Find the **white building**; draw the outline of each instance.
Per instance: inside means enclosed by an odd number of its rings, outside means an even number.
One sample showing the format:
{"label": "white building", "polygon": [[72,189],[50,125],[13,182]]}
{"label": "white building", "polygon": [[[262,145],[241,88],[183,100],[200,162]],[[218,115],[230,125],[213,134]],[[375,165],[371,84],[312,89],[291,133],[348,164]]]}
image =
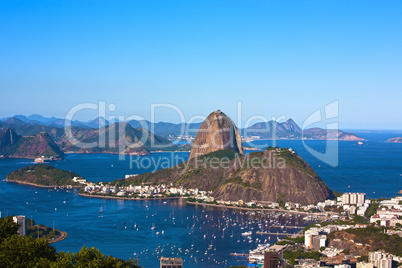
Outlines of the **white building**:
{"label": "white building", "polygon": [[126,194],[127,193],[123,190],[121,190],[115,195],[120,196],[125,196]]}
{"label": "white building", "polygon": [[355,215],[356,213],[356,207],[352,205],[351,207],[350,205],[349,211],[349,215]]}
{"label": "white building", "polygon": [[356,264],[356,268],[374,268],[373,264],[372,263],[360,262]]}
{"label": "white building", "polygon": [[305,232],[305,241],[304,243],[306,248],[311,249],[313,246],[313,237],[319,235],[319,228],[311,228]]}
{"label": "white building", "polygon": [[19,225],[19,228],[17,232],[20,236],[25,236],[26,232],[26,223],[25,216],[21,215],[19,216],[15,216],[13,217],[13,221]]}
{"label": "white building", "polygon": [[393,255],[391,254],[386,253],[383,251],[378,251],[374,252],[369,252],[369,261],[374,267],[381,268],[392,268]]}
{"label": "white building", "polygon": [[341,198],[340,198],[343,204],[357,205],[361,205],[365,203],[365,193],[344,193]]}

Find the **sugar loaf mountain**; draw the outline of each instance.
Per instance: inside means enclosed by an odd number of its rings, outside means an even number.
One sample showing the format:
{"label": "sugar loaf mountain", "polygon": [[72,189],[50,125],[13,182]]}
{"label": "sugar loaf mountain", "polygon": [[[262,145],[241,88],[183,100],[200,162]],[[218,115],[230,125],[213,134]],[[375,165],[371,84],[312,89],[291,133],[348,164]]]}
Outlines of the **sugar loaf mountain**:
{"label": "sugar loaf mountain", "polygon": [[217,199],[229,200],[260,201],[272,201],[295,202],[303,204],[314,204],[325,199],[334,197],[333,193],[306,162],[294,152],[288,149],[274,148],[268,148],[264,151],[244,155],[240,135],[236,127],[228,116],[219,110],[210,114],[201,125],[192,147],[189,159],[173,167],[112,182],[118,186],[128,185],[173,183],[171,184],[188,188],[198,188],[202,190],[213,191],[213,196]]}

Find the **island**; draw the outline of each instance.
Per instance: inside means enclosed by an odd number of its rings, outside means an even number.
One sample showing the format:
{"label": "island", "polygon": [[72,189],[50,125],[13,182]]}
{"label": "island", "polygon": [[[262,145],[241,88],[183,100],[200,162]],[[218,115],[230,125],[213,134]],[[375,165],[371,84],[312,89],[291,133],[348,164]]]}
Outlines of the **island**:
{"label": "island", "polygon": [[25,167],[10,173],[7,176],[6,181],[42,187],[61,187],[61,186],[70,188],[75,187],[81,187],[87,181],[82,178],[77,174],[73,172],[59,169],[45,164],[37,164],[31,166]]}
{"label": "island", "polygon": [[394,137],[396,138],[391,138],[386,141],[388,143],[402,143],[402,137]]}

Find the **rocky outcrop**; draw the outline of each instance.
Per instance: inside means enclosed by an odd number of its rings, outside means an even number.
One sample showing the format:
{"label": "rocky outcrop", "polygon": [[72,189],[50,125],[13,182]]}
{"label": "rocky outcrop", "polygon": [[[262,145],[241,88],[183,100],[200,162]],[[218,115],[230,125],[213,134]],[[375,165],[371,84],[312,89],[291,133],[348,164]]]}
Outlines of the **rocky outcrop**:
{"label": "rocky outcrop", "polygon": [[16,144],[21,136],[17,135],[12,129],[9,128],[1,131],[0,132],[0,152],[3,151],[8,150],[6,149]]}
{"label": "rocky outcrop", "polygon": [[222,179],[219,187],[214,191],[213,195],[216,199],[231,200],[238,200],[251,201],[256,200],[260,201],[289,202],[299,203],[304,205],[309,204],[313,204],[334,197],[332,192],[329,188],[319,177],[311,167],[300,157],[287,149],[281,149],[268,149],[263,152],[253,153],[243,157],[242,161],[234,161],[233,165],[226,171]]}
{"label": "rocky outcrop", "polygon": [[244,154],[243,150],[241,137],[235,125],[231,119],[225,114],[219,110],[213,112],[206,118],[202,124],[192,145],[190,154],[190,158],[207,154],[213,152],[226,149],[230,149],[242,155]]}

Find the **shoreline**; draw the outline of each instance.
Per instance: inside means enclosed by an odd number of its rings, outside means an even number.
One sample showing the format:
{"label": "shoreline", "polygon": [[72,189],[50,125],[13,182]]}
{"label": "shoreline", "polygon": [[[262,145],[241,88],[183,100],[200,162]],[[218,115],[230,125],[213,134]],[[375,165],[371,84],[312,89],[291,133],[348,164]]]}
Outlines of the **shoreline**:
{"label": "shoreline", "polygon": [[161,200],[178,199],[183,199],[183,197],[165,197],[147,198],[134,198],[124,197],[112,196],[108,196],[94,195],[78,193],[79,196],[86,197],[95,198],[110,199],[129,200],[135,201],[139,201],[144,200],[142,201],[155,200]]}
{"label": "shoreline", "polygon": [[[254,208],[231,206],[219,204],[211,204],[199,202],[186,201],[186,204],[193,205],[198,205],[214,207],[221,208],[233,209],[253,211],[264,211],[279,212],[301,214],[306,215],[310,215],[325,216],[328,214],[337,214],[330,211],[326,212],[314,212],[296,211],[280,209],[268,208]],[[132,198],[128,197],[110,196],[93,195],[89,194],[78,193],[79,196],[92,198],[111,199],[123,200],[140,201],[159,200],[182,199],[187,199],[188,197],[179,196],[171,197],[166,197],[144,198]],[[44,186],[26,182],[12,181],[6,179],[3,181],[19,184],[37,187],[44,188],[54,188],[67,187],[65,186]],[[80,188],[80,186],[74,186],[71,188]]]}
{"label": "shoreline", "polygon": [[61,241],[65,239],[66,237],[67,239],[68,233],[63,231],[58,230],[61,234],[60,236],[55,238],[56,239],[50,240],[49,239],[49,244],[56,243]]}
{"label": "shoreline", "polygon": [[237,209],[241,210],[258,211],[265,211],[278,212],[291,213],[309,215],[325,216],[328,214],[333,214],[330,212],[318,212],[320,213],[314,212],[294,211],[281,209],[265,208],[254,208],[240,207],[232,206],[217,204],[200,203],[198,202],[186,201],[187,204],[194,205],[198,205],[214,207],[222,208]]}
{"label": "shoreline", "polygon": [[[67,186],[59,186],[55,185],[51,186],[40,185],[33,183],[18,181],[13,180],[9,180],[5,179],[4,181],[8,182],[13,183],[24,185],[35,186],[33,187],[48,188],[61,188],[59,187],[67,188]],[[76,188],[81,188],[81,186],[71,186],[71,189]],[[70,189],[69,187],[68,189]]]}

